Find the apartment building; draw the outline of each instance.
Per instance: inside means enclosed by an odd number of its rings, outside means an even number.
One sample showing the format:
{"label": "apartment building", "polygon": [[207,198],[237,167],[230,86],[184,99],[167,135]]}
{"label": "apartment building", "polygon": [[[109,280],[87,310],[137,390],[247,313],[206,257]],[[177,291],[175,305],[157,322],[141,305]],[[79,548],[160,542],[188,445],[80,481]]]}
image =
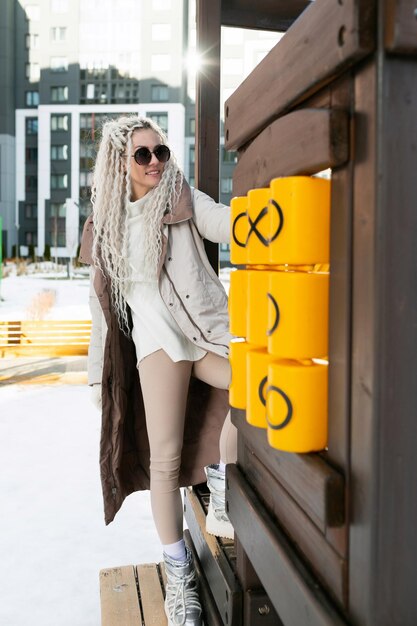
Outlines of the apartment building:
{"label": "apartment building", "polygon": [[[167,131],[170,143],[190,183],[194,183],[195,77],[198,65],[195,37],[195,2],[191,0],[150,0],[145,3],[129,0],[3,0],[0,6],[0,85],[4,99],[0,112],[0,213],[3,218],[3,255],[10,256],[15,250],[24,257],[32,245],[41,257],[48,245],[54,257],[68,258],[75,255],[82,226],[91,209],[89,198],[92,167],[102,120],[125,113],[136,113],[152,117]],[[222,101],[229,95],[277,40],[276,34],[228,29],[222,38],[223,62]],[[224,203],[230,202],[232,174],[235,155],[222,150],[220,197]]]}

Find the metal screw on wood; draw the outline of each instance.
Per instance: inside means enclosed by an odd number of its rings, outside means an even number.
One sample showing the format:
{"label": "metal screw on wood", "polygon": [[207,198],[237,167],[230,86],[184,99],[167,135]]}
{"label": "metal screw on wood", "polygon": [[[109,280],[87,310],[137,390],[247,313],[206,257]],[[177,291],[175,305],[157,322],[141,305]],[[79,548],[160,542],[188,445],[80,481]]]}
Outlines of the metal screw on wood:
{"label": "metal screw on wood", "polygon": [[268,605],[266,604],[263,606],[258,608],[258,613],[261,615],[267,615],[270,613],[270,609]]}

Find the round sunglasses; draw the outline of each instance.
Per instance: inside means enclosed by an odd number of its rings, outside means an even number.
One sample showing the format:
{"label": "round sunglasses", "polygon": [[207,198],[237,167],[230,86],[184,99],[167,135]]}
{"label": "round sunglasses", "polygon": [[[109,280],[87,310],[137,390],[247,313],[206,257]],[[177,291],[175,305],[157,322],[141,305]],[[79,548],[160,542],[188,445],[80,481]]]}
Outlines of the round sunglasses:
{"label": "round sunglasses", "polygon": [[149,165],[152,158],[152,154],[156,154],[155,155],[159,162],[165,163],[169,160],[171,155],[170,150],[166,145],[161,144],[157,145],[153,151],[146,147],[140,147],[134,152],[133,157],[138,165]]}

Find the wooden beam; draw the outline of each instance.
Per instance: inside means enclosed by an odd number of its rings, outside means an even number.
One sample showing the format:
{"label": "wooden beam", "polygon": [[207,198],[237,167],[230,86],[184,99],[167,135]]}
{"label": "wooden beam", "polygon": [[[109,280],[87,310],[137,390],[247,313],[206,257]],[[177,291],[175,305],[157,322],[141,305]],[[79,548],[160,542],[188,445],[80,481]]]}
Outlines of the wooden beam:
{"label": "wooden beam", "polygon": [[380,626],[392,615],[391,624],[417,624],[417,598],[414,581],[417,558],[417,510],[415,492],[417,473],[414,444],[417,439],[417,398],[415,376],[417,370],[416,281],[417,253],[417,189],[416,185],[417,105],[417,57],[388,55],[382,49],[377,61],[361,67],[355,79],[355,103],[356,107],[353,240],[352,393],[351,440],[352,508],[349,542],[350,576],[349,587],[352,622]]}
{"label": "wooden beam", "polygon": [[[220,132],[220,57],[221,35],[221,0],[197,0],[196,11],[197,39],[197,49],[201,57],[202,64],[197,76],[196,91],[196,124],[195,147],[195,184],[197,188],[206,193],[215,200],[219,200],[219,154]],[[218,269],[218,244],[206,241],[206,250],[212,265],[217,272]]]}
{"label": "wooden beam", "polygon": [[343,558],[327,543],[326,538],[312,522],[286,491],[255,455],[248,450],[246,445],[242,455],[239,450],[239,467],[244,475],[246,480],[257,494],[260,500],[264,503],[270,514],[280,525],[295,544],[323,584],[343,608],[347,608],[347,561]]}
{"label": "wooden beam", "polygon": [[320,88],[348,66],[371,52],[374,48],[374,3],[367,0],[345,0],[339,3],[332,0],[317,0],[307,8],[284,36],[225,103],[225,144],[228,149],[237,149],[244,145],[277,117],[292,106]]}
{"label": "wooden beam", "polygon": [[289,493],[305,513],[324,534],[327,526],[338,526],[344,523],[344,477],[329,465],[317,454],[298,454],[281,452],[272,448],[268,444],[265,430],[251,426],[246,422],[244,410],[232,409],[232,421],[244,438],[249,450],[252,450]]}
{"label": "wooden beam", "polygon": [[289,543],[285,535],[271,518],[253,490],[249,486],[236,465],[228,465],[228,485],[226,495],[230,519],[249,558],[253,564],[269,597],[284,624],[288,626],[299,626],[304,623],[313,626],[340,626],[346,623],[330,603],[318,584],[317,579],[312,576]]}
{"label": "wooden beam", "polygon": [[386,6],[385,33],[385,46],[388,51],[397,53],[414,54],[417,52],[417,6],[415,0],[385,0]]}
{"label": "wooden beam", "polygon": [[286,31],[299,16],[306,7],[310,4],[310,0],[280,0],[280,3],[275,0],[261,0],[255,4],[250,0],[222,0],[221,13],[222,26],[279,31]]}
{"label": "wooden beam", "polygon": [[195,492],[191,489],[184,489],[184,509],[185,517],[195,550],[198,556],[199,561],[204,564],[204,574],[223,622],[231,626],[242,626],[242,595],[240,586],[232,569],[216,537],[207,533],[205,529],[206,516],[202,506]]}
{"label": "wooden beam", "polygon": [[301,174],[309,175],[325,169],[342,165],[349,159],[349,126],[348,113],[340,110],[320,109],[302,109],[288,114],[276,120],[257,136],[241,154],[233,175],[233,193],[238,196],[245,195],[250,189],[269,186],[271,179],[278,176],[288,176]]}

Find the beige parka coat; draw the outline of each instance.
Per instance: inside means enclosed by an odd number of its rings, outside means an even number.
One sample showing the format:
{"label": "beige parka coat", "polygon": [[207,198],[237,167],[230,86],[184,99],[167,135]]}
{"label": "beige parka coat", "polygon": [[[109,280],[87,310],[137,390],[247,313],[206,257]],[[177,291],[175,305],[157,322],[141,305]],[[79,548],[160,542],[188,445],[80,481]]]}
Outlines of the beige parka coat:
{"label": "beige parka coat", "polygon": [[[102,428],[100,444],[100,468],[106,525],[112,521],[127,495],[135,491],[149,488],[149,464],[150,456],[143,403],[133,341],[122,333],[111,305],[109,282],[101,272],[92,268],[90,306],[92,313],[92,330],[89,350],[88,369],[88,384],[102,383]],[[230,241],[230,209],[217,203],[205,194],[188,186],[185,181],[178,205],[162,219],[163,248],[159,266],[159,288],[163,300],[185,335],[198,346],[227,358],[231,336],[228,329],[227,296],[205,253],[203,237],[217,243]],[[219,441],[221,429],[229,407],[227,391],[217,389],[191,377],[188,398],[180,479],[181,486],[197,484],[205,480],[204,466],[219,461]],[[92,265],[93,215],[85,223],[81,244],[80,261]],[[155,380],[155,394],[164,382]]]}

